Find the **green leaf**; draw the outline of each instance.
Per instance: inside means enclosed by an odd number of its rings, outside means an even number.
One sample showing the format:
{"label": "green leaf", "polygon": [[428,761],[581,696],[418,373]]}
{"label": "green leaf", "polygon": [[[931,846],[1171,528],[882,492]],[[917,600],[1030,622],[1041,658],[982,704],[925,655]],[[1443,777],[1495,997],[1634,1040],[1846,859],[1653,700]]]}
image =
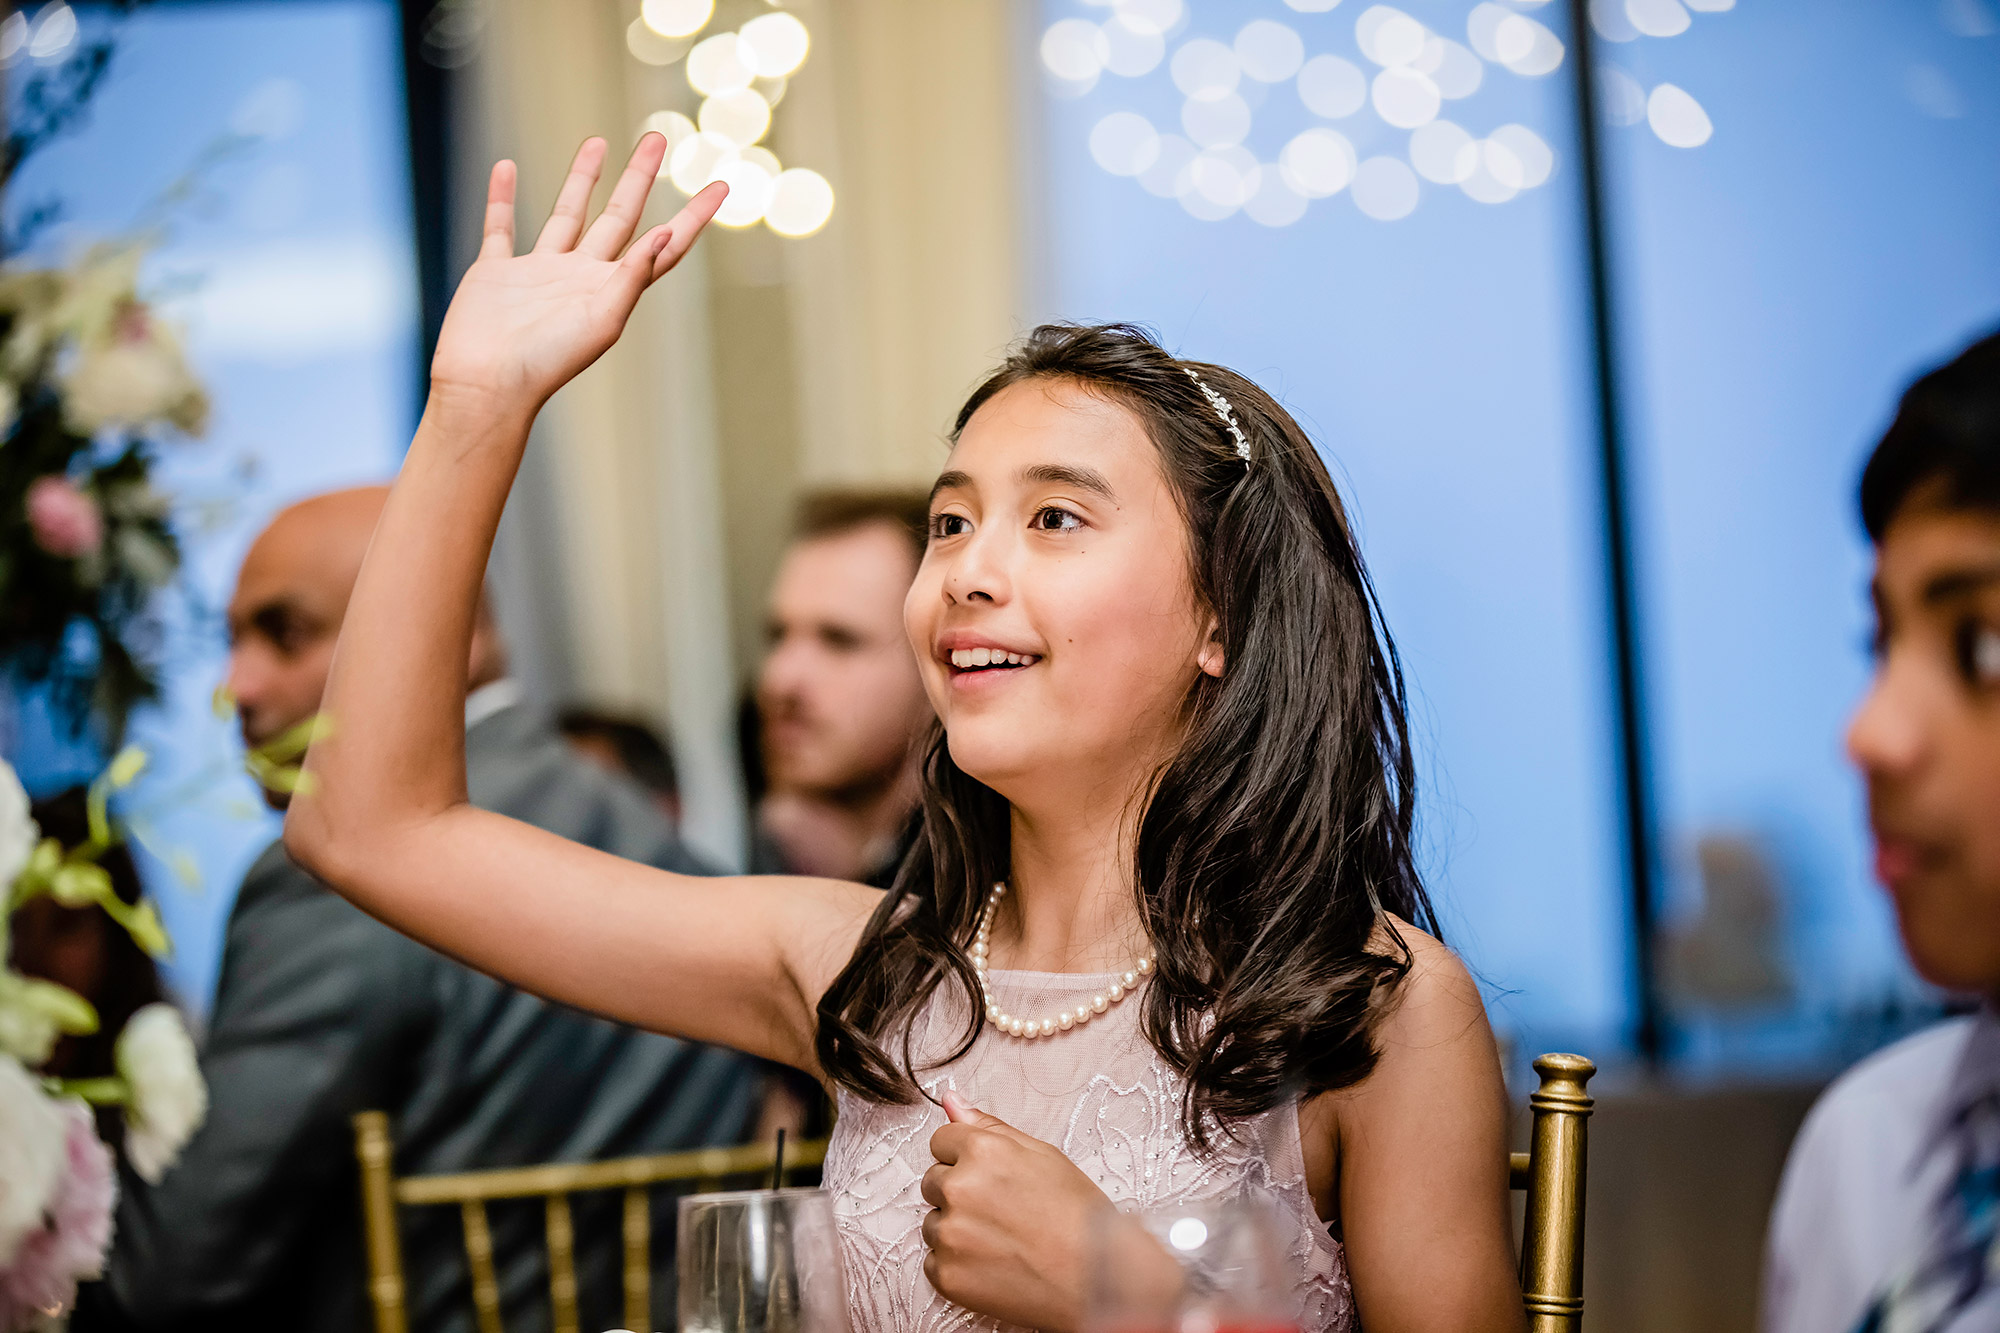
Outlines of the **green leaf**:
{"label": "green leaf", "polygon": [[86,803],[89,837],[84,846],[94,853],[110,846],[116,838],[110,822],[108,806],[109,796],[108,775],[102,775],[92,782],[87,792]]}
{"label": "green leaf", "polygon": [[45,882],[52,878],[62,862],[64,854],[62,845],[59,840],[49,837],[38,843],[23,874],[34,876],[39,881]]}
{"label": "green leaf", "polygon": [[284,765],[301,759],[311,744],[326,738],[332,731],[331,721],[325,713],[318,713],[288,728],[252,753],[271,765]]}
{"label": "green leaf", "polygon": [[60,905],[70,908],[87,907],[114,896],[109,874],[100,866],[86,862],[71,861],[61,865],[50,879],[49,893]]}
{"label": "green leaf", "polygon": [[61,985],[36,978],[20,978],[15,988],[15,1002],[46,1017],[61,1031],[70,1035],[85,1036],[97,1032],[100,1018],[93,1006],[77,993]]}
{"label": "green leaf", "polygon": [[129,907],[114,897],[103,905],[108,913],[125,928],[136,944],[151,957],[164,959],[171,951],[171,941],[151,899],[142,900],[136,907]]}
{"label": "green leaf", "polygon": [[305,772],[302,763],[276,760],[266,751],[251,751],[246,754],[244,762],[246,770],[266,791],[287,795],[303,793],[311,794],[311,775]]}
{"label": "green leaf", "polygon": [[55,876],[63,865],[63,850],[59,840],[47,838],[38,843],[13,885],[7,903],[9,911],[15,910],[38,895],[49,891]]}
{"label": "green leaf", "polygon": [[95,1105],[124,1105],[130,1101],[130,1088],[124,1079],[117,1077],[48,1080],[49,1089],[56,1095],[74,1097]]}
{"label": "green leaf", "polygon": [[106,778],[114,791],[131,785],[143,773],[149,762],[149,756],[143,748],[135,745],[127,745],[113,760],[106,772]]}

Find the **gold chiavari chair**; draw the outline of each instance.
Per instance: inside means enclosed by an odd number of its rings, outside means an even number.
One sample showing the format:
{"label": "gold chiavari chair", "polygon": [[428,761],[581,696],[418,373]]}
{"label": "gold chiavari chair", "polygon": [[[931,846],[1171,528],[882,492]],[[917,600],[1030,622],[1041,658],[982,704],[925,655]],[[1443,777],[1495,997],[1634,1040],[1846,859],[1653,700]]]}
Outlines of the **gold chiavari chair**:
{"label": "gold chiavari chair", "polygon": [[[570,1194],[611,1189],[624,1189],[623,1239],[626,1322],[632,1329],[650,1328],[650,1187],[694,1181],[697,1192],[718,1188],[726,1179],[769,1172],[774,1148],[762,1144],[578,1164],[558,1164],[447,1175],[395,1177],[392,1167],[393,1147],[386,1113],[364,1111],[353,1118],[361,1181],[370,1293],[377,1333],[407,1333],[397,1209],[402,1206],[459,1205],[480,1333],[503,1333],[485,1205],[493,1200],[543,1197],[555,1333],[578,1333]],[[1585,1090],[1597,1067],[1581,1055],[1547,1054],[1533,1062],[1541,1083],[1531,1098],[1531,1151],[1510,1155],[1510,1188],[1526,1193],[1520,1279],[1531,1333],[1581,1333],[1586,1121],[1595,1103]],[[788,1161],[801,1168],[822,1163],[826,1144],[819,1140],[799,1143]]]}
{"label": "gold chiavari chair", "polygon": [[[370,1296],[376,1333],[408,1333],[398,1208],[457,1205],[461,1213],[466,1256],[479,1333],[504,1333],[486,1205],[499,1200],[543,1198],[554,1333],[579,1333],[571,1195],[615,1189],[624,1191],[622,1234],[625,1321],[629,1329],[653,1329],[651,1306],[652,1252],[650,1190],[663,1185],[692,1184],[695,1192],[712,1192],[733,1178],[767,1177],[773,1165],[774,1145],[758,1144],[582,1163],[564,1163],[450,1174],[397,1177],[393,1171],[393,1145],[387,1113],[371,1110],[352,1117],[359,1164]],[[824,1139],[788,1145],[785,1170],[819,1165],[825,1157]]]}
{"label": "gold chiavari chair", "polygon": [[1521,1283],[1531,1333],[1581,1333],[1583,1308],[1582,1281],[1586,1147],[1586,1122],[1595,1104],[1584,1088],[1597,1069],[1590,1060],[1573,1054],[1544,1054],[1533,1063],[1541,1084],[1529,1098],[1532,1121],[1530,1151],[1510,1155],[1510,1188],[1526,1192],[1526,1205],[1521,1260]]}

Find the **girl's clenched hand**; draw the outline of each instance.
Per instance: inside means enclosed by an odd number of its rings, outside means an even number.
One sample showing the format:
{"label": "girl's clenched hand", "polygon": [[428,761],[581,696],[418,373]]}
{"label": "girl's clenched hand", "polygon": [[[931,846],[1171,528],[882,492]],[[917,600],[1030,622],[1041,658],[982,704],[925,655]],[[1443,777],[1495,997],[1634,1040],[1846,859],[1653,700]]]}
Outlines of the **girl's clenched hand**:
{"label": "girl's clenched hand", "polygon": [[972,1107],[955,1092],[947,1091],[942,1100],[950,1122],[934,1133],[930,1145],[937,1162],[923,1176],[920,1192],[933,1209],[921,1225],[926,1246],[925,1275],[940,1294],[963,1307],[1015,1324],[1046,1330],[1072,1330],[1079,1326],[1084,1310],[1091,1228],[1113,1206],[1101,1190],[1058,1149]]}

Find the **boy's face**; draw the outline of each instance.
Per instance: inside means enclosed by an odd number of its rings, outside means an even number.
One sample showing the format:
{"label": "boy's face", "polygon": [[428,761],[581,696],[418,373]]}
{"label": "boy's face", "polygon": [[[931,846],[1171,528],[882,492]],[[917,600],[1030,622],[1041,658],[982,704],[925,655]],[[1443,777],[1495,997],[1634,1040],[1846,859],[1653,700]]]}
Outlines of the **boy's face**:
{"label": "boy's face", "polygon": [[1878,619],[1878,655],[1875,679],[1850,725],[1847,748],[1867,781],[1878,876],[1894,898],[1904,944],[1918,972],[1939,987],[2000,998],[2000,513],[1947,510],[1923,503],[1921,494],[1893,519],[1879,547],[1873,593]]}

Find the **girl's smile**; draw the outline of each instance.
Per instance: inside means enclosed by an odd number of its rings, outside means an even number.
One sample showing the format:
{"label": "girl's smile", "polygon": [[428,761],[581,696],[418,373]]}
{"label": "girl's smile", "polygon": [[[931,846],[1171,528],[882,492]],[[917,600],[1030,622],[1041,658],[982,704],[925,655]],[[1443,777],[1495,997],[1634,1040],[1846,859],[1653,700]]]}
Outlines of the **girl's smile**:
{"label": "girl's smile", "polygon": [[1044,654],[1036,648],[1000,642],[985,635],[962,630],[949,632],[939,637],[933,656],[946,666],[952,686],[961,689],[982,688],[985,682],[998,680],[1039,664]]}

